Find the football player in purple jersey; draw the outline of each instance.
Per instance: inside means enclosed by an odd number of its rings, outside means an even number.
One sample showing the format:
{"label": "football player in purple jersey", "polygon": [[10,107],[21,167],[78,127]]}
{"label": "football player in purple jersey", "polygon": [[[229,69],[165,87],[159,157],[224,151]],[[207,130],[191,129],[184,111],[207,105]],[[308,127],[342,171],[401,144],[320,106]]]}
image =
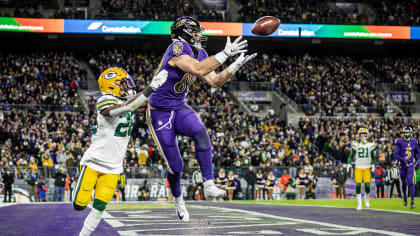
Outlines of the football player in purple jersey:
{"label": "football player in purple jersey", "polygon": [[[417,139],[412,137],[413,131],[411,127],[405,127],[402,131],[403,138],[397,138],[396,143],[395,149],[393,153],[394,159],[399,161],[400,176],[402,181],[402,187],[404,199],[404,206],[407,206],[407,185],[408,187],[411,199],[411,208],[415,207],[414,203],[415,187],[415,166],[419,164],[420,158],[420,151]],[[415,157],[417,160],[416,162]]]}
{"label": "football player in purple jersey", "polygon": [[[246,55],[247,41],[238,36],[232,43],[228,37],[225,49],[212,56],[208,56],[202,44],[207,39],[201,35],[203,28],[197,20],[188,16],[177,18],[171,27],[171,37],[173,41],[166,50],[156,72],[157,73],[165,69],[168,73],[167,81],[150,96],[147,112],[147,119],[149,128],[161,154],[165,161],[168,170],[167,177],[174,200],[175,209],[179,219],[185,222],[189,220],[189,214],[186,208],[181,192],[180,181],[183,168],[183,160],[180,153],[177,141],[177,135],[192,137],[195,144],[195,154],[202,172],[204,191],[205,198],[224,197],[226,193],[215,186],[213,179],[212,154],[210,138],[206,129],[200,118],[192,108],[186,104],[186,95],[190,87],[198,77],[214,88],[218,88],[225,84],[241,66],[254,58],[258,54]],[[215,69],[225,63],[228,58],[239,54],[236,60],[220,73],[216,73]]]}

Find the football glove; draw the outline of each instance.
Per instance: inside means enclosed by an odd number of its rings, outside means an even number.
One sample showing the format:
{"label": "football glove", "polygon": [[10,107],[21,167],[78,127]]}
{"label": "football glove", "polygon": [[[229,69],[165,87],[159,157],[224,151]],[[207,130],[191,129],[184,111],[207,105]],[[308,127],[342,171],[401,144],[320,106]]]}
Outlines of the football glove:
{"label": "football glove", "polygon": [[371,172],[374,172],[375,168],[375,165],[372,164],[371,167]]}
{"label": "football glove", "polygon": [[221,64],[222,64],[226,61],[228,57],[230,57],[234,56],[238,54],[247,52],[247,40],[245,40],[241,41],[242,37],[241,35],[232,42],[231,41],[229,36],[228,35],[226,45],[224,50],[220,52],[215,55],[216,60]]}
{"label": "football glove", "polygon": [[162,86],[166,81],[168,76],[168,72],[165,70],[163,70],[159,72],[159,73],[154,76],[149,86],[150,87],[154,90],[155,90]]}
{"label": "football glove", "polygon": [[246,55],[246,57],[244,53],[240,53],[242,54],[230,65],[229,64],[228,70],[231,75],[233,75],[238,69],[249,61],[256,57],[257,55],[257,53],[255,53],[251,55]]}
{"label": "football glove", "polygon": [[351,165],[349,163],[347,166],[347,173],[351,173],[350,172]]}

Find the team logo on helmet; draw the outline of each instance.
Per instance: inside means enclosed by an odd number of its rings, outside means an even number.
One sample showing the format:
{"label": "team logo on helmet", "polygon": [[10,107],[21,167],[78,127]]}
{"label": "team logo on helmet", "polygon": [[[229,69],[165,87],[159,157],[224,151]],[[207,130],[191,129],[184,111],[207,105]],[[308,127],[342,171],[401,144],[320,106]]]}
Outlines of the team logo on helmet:
{"label": "team logo on helmet", "polygon": [[126,99],[135,95],[134,87],[135,89],[135,84],[131,77],[124,69],[116,67],[111,67],[113,68],[109,68],[100,74],[98,81],[101,93],[105,95],[110,95]]}
{"label": "team logo on helmet", "polygon": [[205,47],[205,43],[207,42],[207,37],[201,35],[199,36],[196,35],[197,32],[201,34],[204,30],[204,29],[199,22],[199,21],[190,16],[182,16],[184,17],[177,18],[171,27],[171,38],[177,40],[181,40],[186,42],[192,46],[196,46],[194,47],[199,48]]}

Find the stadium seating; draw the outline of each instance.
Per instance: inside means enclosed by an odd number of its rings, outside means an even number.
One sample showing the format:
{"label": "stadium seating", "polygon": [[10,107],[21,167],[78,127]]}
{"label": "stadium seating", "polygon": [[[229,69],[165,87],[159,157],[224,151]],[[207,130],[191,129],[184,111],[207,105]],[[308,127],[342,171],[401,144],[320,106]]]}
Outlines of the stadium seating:
{"label": "stadium seating", "polygon": [[86,72],[72,54],[66,53],[40,52],[41,53],[19,54],[4,54],[0,56],[0,69],[1,73],[0,78],[0,103],[4,109],[9,110],[13,107],[25,107],[25,105],[36,105],[41,106],[45,109],[58,111],[65,110],[80,109],[81,101],[78,97],[77,88],[80,86],[84,87],[86,80]]}
{"label": "stadium seating", "polygon": [[420,13],[415,0],[391,1],[370,0],[363,3],[348,1],[344,3],[338,3],[323,1],[296,1],[288,0],[278,1],[274,0],[258,1],[228,1],[230,5],[234,5],[238,12],[230,10],[210,10],[198,5],[196,1],[189,0],[177,1],[175,5],[172,1],[164,0],[153,1],[143,0],[91,0],[91,6],[81,6],[86,9],[86,13],[71,4],[67,4],[62,8],[58,8],[57,2],[49,0],[25,1],[10,1],[6,0],[0,2],[0,8],[11,10],[2,12],[4,16],[44,18],[57,18],[80,19],[84,18],[105,19],[136,20],[173,20],[182,15],[191,15],[203,21],[229,21],[252,22],[264,15],[272,15],[281,19],[283,23],[333,24],[365,24],[388,25],[409,25],[413,26],[420,25]]}

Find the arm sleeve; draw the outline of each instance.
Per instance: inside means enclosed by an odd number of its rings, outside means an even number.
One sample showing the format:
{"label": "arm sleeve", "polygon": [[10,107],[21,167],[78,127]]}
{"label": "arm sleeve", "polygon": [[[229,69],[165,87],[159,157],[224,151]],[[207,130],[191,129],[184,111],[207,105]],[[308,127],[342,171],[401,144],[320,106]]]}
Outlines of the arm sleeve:
{"label": "arm sleeve", "polygon": [[148,100],[148,97],[144,96],[144,94],[142,94],[129,104],[125,103],[120,107],[110,110],[109,113],[110,116],[116,116],[123,115],[123,114],[137,110],[144,102]]}
{"label": "arm sleeve", "polygon": [[349,157],[348,156],[348,160],[347,163],[351,165],[352,163],[353,158],[356,152],[355,149],[352,149],[352,151]]}
{"label": "arm sleeve", "polygon": [[105,109],[115,105],[117,105],[119,104],[117,99],[116,99],[111,96],[104,96],[99,98],[96,104],[96,107],[97,111],[101,112],[102,111]]}

